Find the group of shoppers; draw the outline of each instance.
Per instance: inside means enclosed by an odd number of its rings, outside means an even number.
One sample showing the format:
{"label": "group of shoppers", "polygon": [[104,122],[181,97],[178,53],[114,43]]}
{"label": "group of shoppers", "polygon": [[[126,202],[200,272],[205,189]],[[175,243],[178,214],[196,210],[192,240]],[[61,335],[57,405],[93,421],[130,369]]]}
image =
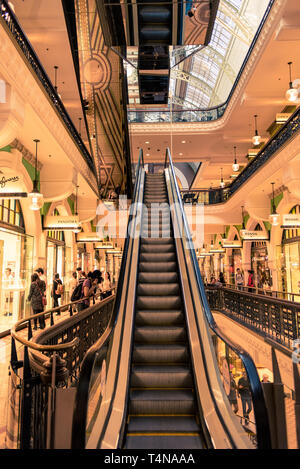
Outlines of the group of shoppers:
{"label": "group of shoppers", "polygon": [[[91,297],[95,295],[99,294],[100,298],[104,299],[112,294],[111,290],[112,286],[109,272],[105,272],[104,278],[99,270],[95,270],[87,274],[79,267],[76,271],[72,273],[72,277],[70,281],[70,301],[77,301],[76,308],[78,312],[89,307]],[[37,315],[43,312],[47,303],[46,295],[47,281],[43,268],[38,268],[31,277],[31,282],[28,299],[31,304],[33,314]],[[54,274],[53,283],[51,287],[51,296],[53,300],[53,308],[59,308],[59,299],[61,299],[64,293],[64,285],[58,273]],[[45,329],[45,318],[41,314],[38,318],[34,319],[34,331],[38,328]],[[57,315],[62,314],[58,310]]]}
{"label": "group of shoppers", "polygon": [[[235,280],[235,284],[237,288],[237,289],[242,290],[245,285],[245,282],[244,275],[240,268],[236,268]],[[222,286],[226,284],[226,283],[223,272],[220,272],[218,280],[214,277],[216,276],[211,276],[210,280],[209,285],[220,286]],[[248,270],[248,277],[247,282],[248,292],[252,292],[255,287],[254,276],[254,271],[252,270]]]}

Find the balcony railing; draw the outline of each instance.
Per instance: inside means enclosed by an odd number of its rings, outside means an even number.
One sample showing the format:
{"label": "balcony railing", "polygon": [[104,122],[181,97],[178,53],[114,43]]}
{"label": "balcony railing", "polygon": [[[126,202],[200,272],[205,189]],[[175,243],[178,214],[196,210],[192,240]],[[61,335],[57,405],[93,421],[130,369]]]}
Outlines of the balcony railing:
{"label": "balcony railing", "polygon": [[64,106],[61,100],[51,82],[47,74],[34,51],[30,43],[18,22],[14,14],[5,0],[0,0],[0,22],[4,22],[9,30],[12,38],[19,47],[32,70],[34,74],[42,85],[56,110],[62,119],[69,132],[73,138],[78,148],[91,171],[95,174],[94,162]]}
{"label": "balcony railing", "polygon": [[294,137],[299,132],[300,126],[300,109],[299,107],[290,118],[267,143],[257,155],[245,168],[231,184],[222,188],[202,189],[182,190],[181,192],[184,202],[197,203],[202,203],[205,205],[216,204],[225,202],[249,179],[267,162],[275,155],[275,153],[279,150]]}

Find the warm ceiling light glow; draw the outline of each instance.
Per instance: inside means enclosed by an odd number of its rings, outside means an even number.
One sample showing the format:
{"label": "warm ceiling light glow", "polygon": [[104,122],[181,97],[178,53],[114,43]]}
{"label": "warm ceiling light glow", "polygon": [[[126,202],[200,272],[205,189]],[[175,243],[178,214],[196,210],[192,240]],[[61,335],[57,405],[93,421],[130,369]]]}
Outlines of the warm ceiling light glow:
{"label": "warm ceiling light glow", "polygon": [[289,84],[289,88],[286,93],[286,98],[289,102],[293,102],[297,101],[299,93],[298,94],[298,89],[296,89],[293,87],[292,76],[291,67],[293,62],[288,62],[289,68],[290,80]]}
{"label": "warm ceiling light glow", "polygon": [[146,145],[147,144],[151,143],[149,141],[145,141]]}
{"label": "warm ceiling light glow", "polygon": [[271,226],[277,226],[279,225],[279,221],[280,215],[276,213],[273,213],[269,215],[269,219],[271,224],[273,225]]}
{"label": "warm ceiling light glow", "polygon": [[298,98],[298,90],[294,88],[291,88],[287,90],[286,95],[286,99],[290,102],[296,102]]}
{"label": "warm ceiling light glow", "polygon": [[183,154],[184,153],[179,153],[179,156],[182,156]]}
{"label": "warm ceiling light glow", "polygon": [[261,140],[261,136],[257,135],[253,136],[252,140],[253,144],[257,146],[258,145],[260,144]]}
{"label": "warm ceiling light glow", "polygon": [[31,206],[30,204],[29,208],[34,211],[39,210],[42,208],[43,204],[43,195],[37,192],[33,192],[28,194],[28,197],[31,201]]}
{"label": "warm ceiling light glow", "polygon": [[180,142],[184,144],[187,142],[184,140],[182,141]]}

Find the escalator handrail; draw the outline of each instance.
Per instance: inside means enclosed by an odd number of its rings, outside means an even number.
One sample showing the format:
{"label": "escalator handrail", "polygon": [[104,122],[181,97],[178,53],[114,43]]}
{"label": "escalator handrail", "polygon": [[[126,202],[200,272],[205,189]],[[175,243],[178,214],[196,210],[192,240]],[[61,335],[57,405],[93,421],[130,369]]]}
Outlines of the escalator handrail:
{"label": "escalator handrail", "polygon": [[181,198],[171,155],[169,148],[166,151],[165,167],[169,162],[176,192],[176,196],[180,209],[186,238],[189,246],[189,250],[198,288],[204,311],[205,316],[212,331],[236,353],[242,361],[247,374],[251,392],[256,423],[258,448],[271,448],[271,443],[270,430],[268,420],[268,415],[266,407],[262,388],[257,371],[256,367],[250,355],[238,345],[234,343],[224,335],[217,325],[211,312],[205,292],[204,285],[202,279],[193,244],[192,238]]}
{"label": "escalator handrail", "polygon": [[84,449],[86,440],[86,428],[89,392],[89,387],[94,365],[96,359],[99,360],[105,351],[118,318],[123,290],[123,285],[124,279],[130,240],[129,231],[134,214],[136,198],[138,193],[137,189],[140,181],[141,171],[144,167],[143,149],[140,149],[139,158],[136,170],[136,179],[133,197],[133,203],[131,207],[128,219],[127,234],[125,241],[117,289],[113,309],[113,313],[106,329],[102,335],[98,340],[86,353],[83,359],[76,394],[73,414],[72,431],[72,449]]}

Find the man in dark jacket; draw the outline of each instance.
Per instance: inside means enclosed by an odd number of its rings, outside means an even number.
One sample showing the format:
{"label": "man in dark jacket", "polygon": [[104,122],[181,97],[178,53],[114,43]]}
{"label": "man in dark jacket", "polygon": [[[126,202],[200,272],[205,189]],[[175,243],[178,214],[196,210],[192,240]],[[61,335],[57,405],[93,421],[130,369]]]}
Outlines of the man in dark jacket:
{"label": "man in dark jacket", "polygon": [[[244,370],[241,378],[239,379],[238,384],[238,391],[240,395],[242,401],[243,415],[245,419],[245,423],[247,426],[249,419],[249,415],[252,409],[252,401],[251,394],[246,372]],[[247,406],[247,411],[246,409]]]}

